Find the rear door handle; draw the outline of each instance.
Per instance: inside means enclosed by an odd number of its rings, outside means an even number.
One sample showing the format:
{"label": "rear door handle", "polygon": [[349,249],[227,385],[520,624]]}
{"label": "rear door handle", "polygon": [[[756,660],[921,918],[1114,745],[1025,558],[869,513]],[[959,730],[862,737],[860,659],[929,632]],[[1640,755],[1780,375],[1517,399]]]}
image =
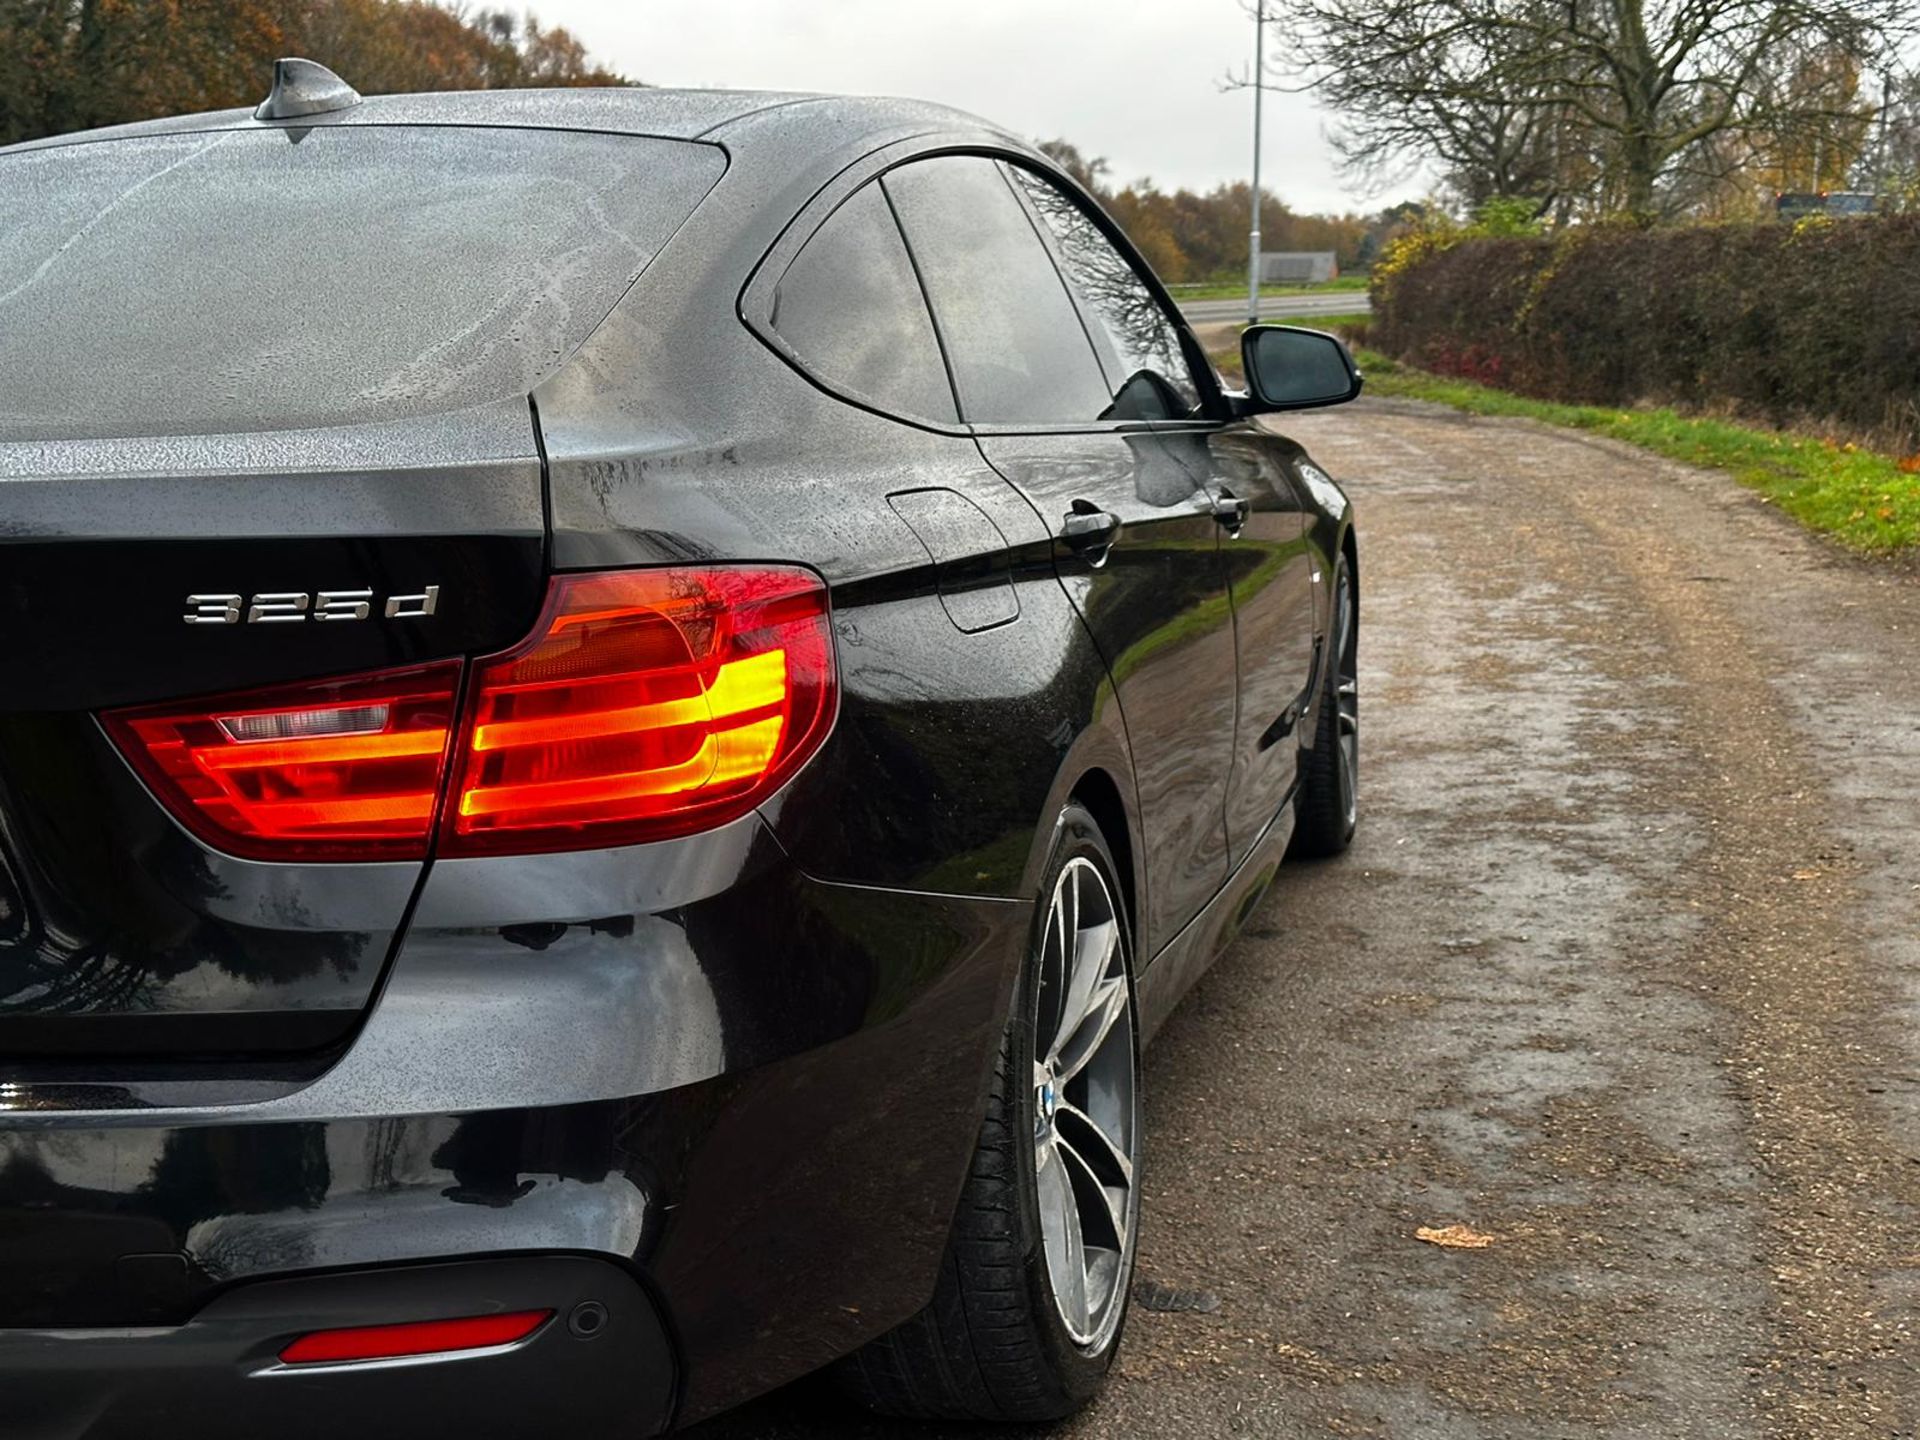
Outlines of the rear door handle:
{"label": "rear door handle", "polygon": [[1075,500],[1073,509],[1064,518],[1059,537],[1070,549],[1096,565],[1102,562],[1121,530],[1121,521],[1118,515],[1102,510],[1083,500]]}
{"label": "rear door handle", "polygon": [[1210,510],[1215,520],[1232,535],[1237,535],[1244,526],[1249,516],[1251,507],[1250,502],[1223,490],[1210,498]]}

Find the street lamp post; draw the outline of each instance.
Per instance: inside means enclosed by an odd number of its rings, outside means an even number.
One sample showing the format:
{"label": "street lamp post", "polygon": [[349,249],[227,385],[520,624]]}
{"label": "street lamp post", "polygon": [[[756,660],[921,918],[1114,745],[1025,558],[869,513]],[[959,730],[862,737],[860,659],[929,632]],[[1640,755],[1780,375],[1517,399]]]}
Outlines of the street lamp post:
{"label": "street lamp post", "polygon": [[1254,90],[1254,121],[1249,265],[1248,270],[1248,323],[1253,324],[1259,321],[1261,232],[1260,225],[1261,197],[1260,163],[1261,151],[1262,103],[1264,87],[1263,52],[1264,30],[1264,0],[1256,0],[1256,36],[1254,66],[1252,75]]}

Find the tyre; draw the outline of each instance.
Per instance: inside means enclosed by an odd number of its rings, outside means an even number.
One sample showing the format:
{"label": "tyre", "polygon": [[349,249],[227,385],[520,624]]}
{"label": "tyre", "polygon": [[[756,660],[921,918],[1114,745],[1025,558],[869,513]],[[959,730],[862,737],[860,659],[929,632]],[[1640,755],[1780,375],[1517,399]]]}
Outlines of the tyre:
{"label": "tyre", "polygon": [[857,1400],[882,1413],[911,1418],[1038,1422],[1067,1416],[1093,1398],[1111,1365],[1128,1308],[1138,1217],[1141,1132],[1137,1027],[1129,928],[1113,861],[1090,813],[1070,803],[1058,820],[1016,1003],[933,1301],[920,1314],[843,1362],[838,1377]]}
{"label": "tyre", "polygon": [[1348,849],[1356,829],[1359,746],[1358,675],[1358,610],[1350,566],[1344,553],[1335,567],[1331,637],[1327,661],[1326,693],[1320,706],[1314,742],[1305,763],[1296,802],[1296,826],[1289,853],[1301,857],[1329,857]]}

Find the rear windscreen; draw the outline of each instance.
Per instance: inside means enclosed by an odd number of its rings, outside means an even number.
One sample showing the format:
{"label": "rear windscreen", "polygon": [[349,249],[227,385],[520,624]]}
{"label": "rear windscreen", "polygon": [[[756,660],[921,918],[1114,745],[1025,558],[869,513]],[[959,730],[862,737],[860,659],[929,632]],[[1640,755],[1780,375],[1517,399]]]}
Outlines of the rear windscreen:
{"label": "rear windscreen", "polygon": [[583,340],[721,175],[725,160],[714,146],[627,136],[511,129],[326,126],[146,137],[0,155],[0,439],[60,439],[257,431],[394,419],[526,394]]}

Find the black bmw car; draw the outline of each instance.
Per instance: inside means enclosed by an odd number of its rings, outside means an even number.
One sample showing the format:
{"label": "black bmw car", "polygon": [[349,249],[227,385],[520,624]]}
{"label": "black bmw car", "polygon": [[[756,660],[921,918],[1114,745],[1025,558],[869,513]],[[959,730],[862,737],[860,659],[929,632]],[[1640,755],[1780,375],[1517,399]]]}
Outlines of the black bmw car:
{"label": "black bmw car", "polygon": [[1140,1048],[1261,898],[1284,855],[1341,851],[1356,823],[1358,550],[1343,493],[1261,415],[1352,398],[1361,382],[1338,340],[1275,326],[1246,332],[1247,395],[1227,390],[1140,256],[1080,188],[1018,139],[962,113],[898,101],[633,89],[362,98],[317,64],[285,61],[259,110],[193,116],[0,150],[0,1436],[655,1434],[831,1363],[858,1399],[899,1416],[1050,1419],[1087,1401],[1110,1365],[1125,1317],[1141,1206]]}

